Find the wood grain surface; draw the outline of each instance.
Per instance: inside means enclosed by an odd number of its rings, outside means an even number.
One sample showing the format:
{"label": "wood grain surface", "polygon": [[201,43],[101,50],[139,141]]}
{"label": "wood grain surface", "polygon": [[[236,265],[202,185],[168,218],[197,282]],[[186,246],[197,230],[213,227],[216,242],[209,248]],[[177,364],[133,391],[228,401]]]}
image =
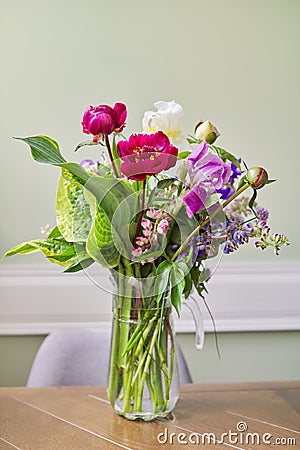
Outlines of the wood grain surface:
{"label": "wood grain surface", "polygon": [[[128,421],[115,413],[107,400],[105,387],[12,388],[0,388],[0,450],[59,450],[130,449],[135,450],[199,448],[204,449],[264,449],[277,448],[300,449],[300,382],[289,383],[260,383],[213,385],[199,385],[195,384],[182,386],[179,400],[174,412],[167,419],[152,422]],[[222,440],[222,433],[227,433]]]}

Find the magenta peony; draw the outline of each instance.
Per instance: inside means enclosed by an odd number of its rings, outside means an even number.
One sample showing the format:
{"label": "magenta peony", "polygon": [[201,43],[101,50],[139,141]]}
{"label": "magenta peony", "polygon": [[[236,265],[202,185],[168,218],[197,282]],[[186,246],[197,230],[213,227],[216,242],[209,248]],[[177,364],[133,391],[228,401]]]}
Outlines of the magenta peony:
{"label": "magenta peony", "polygon": [[83,132],[87,134],[92,134],[95,136],[94,140],[97,141],[101,135],[108,135],[114,132],[120,132],[124,129],[125,125],[125,121],[127,117],[127,112],[126,105],[122,103],[116,103],[113,108],[107,105],[101,105],[94,107],[90,105],[84,112],[83,119],[81,123],[83,128]]}
{"label": "magenta peony", "polygon": [[141,181],[145,180],[147,175],[153,175],[161,172],[175,166],[177,159],[178,149],[171,144],[168,137],[161,131],[156,132],[158,133],[150,134],[132,134],[128,141],[120,141],[117,147],[119,156],[124,160],[121,166],[121,172],[127,177],[131,179]]}

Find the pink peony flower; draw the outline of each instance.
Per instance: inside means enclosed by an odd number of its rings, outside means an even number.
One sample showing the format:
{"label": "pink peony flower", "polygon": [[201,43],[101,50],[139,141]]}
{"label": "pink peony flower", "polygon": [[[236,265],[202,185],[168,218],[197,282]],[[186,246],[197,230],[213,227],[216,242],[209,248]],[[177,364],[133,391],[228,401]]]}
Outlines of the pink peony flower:
{"label": "pink peony flower", "polygon": [[124,129],[125,125],[125,121],[127,116],[127,112],[126,105],[122,103],[116,103],[113,108],[107,105],[101,105],[94,107],[90,105],[84,112],[83,119],[81,123],[85,134],[92,134],[95,136],[94,141],[97,141],[101,135],[108,135],[114,132],[120,132]]}
{"label": "pink peony flower", "polygon": [[161,131],[156,132],[158,133],[150,134],[132,134],[128,141],[120,141],[117,147],[119,156],[124,160],[121,166],[121,172],[130,179],[141,181],[145,180],[147,175],[153,175],[175,166],[177,159],[178,149],[171,144],[168,137]]}

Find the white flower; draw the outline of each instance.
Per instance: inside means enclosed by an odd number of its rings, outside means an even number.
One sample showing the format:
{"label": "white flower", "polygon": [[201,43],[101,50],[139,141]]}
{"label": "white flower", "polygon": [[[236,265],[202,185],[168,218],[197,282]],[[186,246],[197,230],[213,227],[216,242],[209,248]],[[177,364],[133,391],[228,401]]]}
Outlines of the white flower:
{"label": "white flower", "polygon": [[195,131],[195,135],[196,139],[206,140],[208,144],[212,144],[220,135],[220,134],[217,129],[211,122],[207,120],[208,121],[202,122],[201,122],[196,126]]}
{"label": "white flower", "polygon": [[150,111],[145,111],[142,122],[143,132],[146,133],[154,133],[160,130],[164,132],[170,139],[174,145],[178,147],[187,142],[182,134],[181,126],[183,117],[183,107],[173,100],[168,102],[164,101],[157,101],[154,105],[158,112]]}

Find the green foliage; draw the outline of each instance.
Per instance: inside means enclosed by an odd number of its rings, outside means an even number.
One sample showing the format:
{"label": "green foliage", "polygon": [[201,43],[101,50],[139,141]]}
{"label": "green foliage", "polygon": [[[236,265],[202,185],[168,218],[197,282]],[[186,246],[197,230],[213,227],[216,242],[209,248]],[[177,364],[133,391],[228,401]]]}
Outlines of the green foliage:
{"label": "green foliage", "polygon": [[164,260],[159,265],[157,269],[157,277],[155,281],[154,290],[154,294],[156,298],[157,302],[164,298],[169,290],[171,294],[171,301],[173,305],[176,310],[178,315],[180,315],[181,304],[181,300],[183,292],[185,291],[186,279],[188,284],[187,290],[191,291],[191,278],[189,274],[189,269],[186,263],[180,260],[175,262]]}
{"label": "green foliage", "polygon": [[239,162],[237,158],[229,152],[223,148],[211,145],[210,147],[214,149],[220,158],[224,161],[228,160],[229,161],[233,163],[240,171],[241,169],[241,167]]}
{"label": "green foliage", "polygon": [[[76,147],[74,151],[76,152],[77,151],[81,148],[85,146],[90,146],[99,145],[100,143],[101,142],[88,141],[84,141],[80,143],[76,146]],[[101,145],[103,145],[102,143]]]}
{"label": "green foliage", "polygon": [[[84,194],[83,188],[61,175],[58,185],[56,204],[57,226],[66,241],[73,242],[83,242],[87,240],[92,224],[92,218],[90,212],[90,208]],[[64,168],[63,170],[63,174],[68,173]]]}
{"label": "green foliage", "polygon": [[242,187],[247,183],[246,176],[245,174],[240,180],[238,185],[237,190],[238,190]]}
{"label": "green foliage", "polygon": [[41,163],[50,164],[54,164],[58,165],[63,163],[66,161],[63,157],[60,152],[58,143],[49,137],[43,136],[34,136],[36,137],[19,138],[15,138],[15,139],[21,140],[27,143],[30,147],[31,153],[34,160]]}
{"label": "green foliage", "polygon": [[161,180],[157,183],[157,188],[160,189],[164,189],[170,187],[176,180],[177,182],[176,178],[169,178]]}
{"label": "green foliage", "polygon": [[191,152],[187,151],[183,151],[185,152],[181,152],[178,154],[178,158],[179,160],[181,159],[185,159],[189,156]]}
{"label": "green foliage", "polygon": [[14,247],[4,254],[4,258],[10,256],[17,254],[26,254],[36,252],[41,250],[50,261],[64,266],[68,266],[68,260],[73,257],[75,253],[73,244],[68,242],[63,239],[53,239],[49,238],[44,240],[33,240],[26,242],[20,244]]}
{"label": "green foliage", "polygon": [[129,183],[122,180],[111,178],[107,178],[87,173],[83,167],[76,163],[72,162],[67,162],[61,154],[57,142],[46,136],[33,136],[35,137],[21,138],[17,138],[27,143],[30,147],[33,158],[40,163],[55,165],[67,170],[72,174],[72,179],[90,191],[94,195],[110,220],[119,204],[134,192]]}
{"label": "green foliage", "polygon": [[98,206],[94,219],[93,225],[89,234],[87,242],[87,251],[91,258],[106,268],[112,268],[118,265],[120,260],[120,254],[116,248],[113,240],[112,229],[111,224],[107,216],[102,208]]}

